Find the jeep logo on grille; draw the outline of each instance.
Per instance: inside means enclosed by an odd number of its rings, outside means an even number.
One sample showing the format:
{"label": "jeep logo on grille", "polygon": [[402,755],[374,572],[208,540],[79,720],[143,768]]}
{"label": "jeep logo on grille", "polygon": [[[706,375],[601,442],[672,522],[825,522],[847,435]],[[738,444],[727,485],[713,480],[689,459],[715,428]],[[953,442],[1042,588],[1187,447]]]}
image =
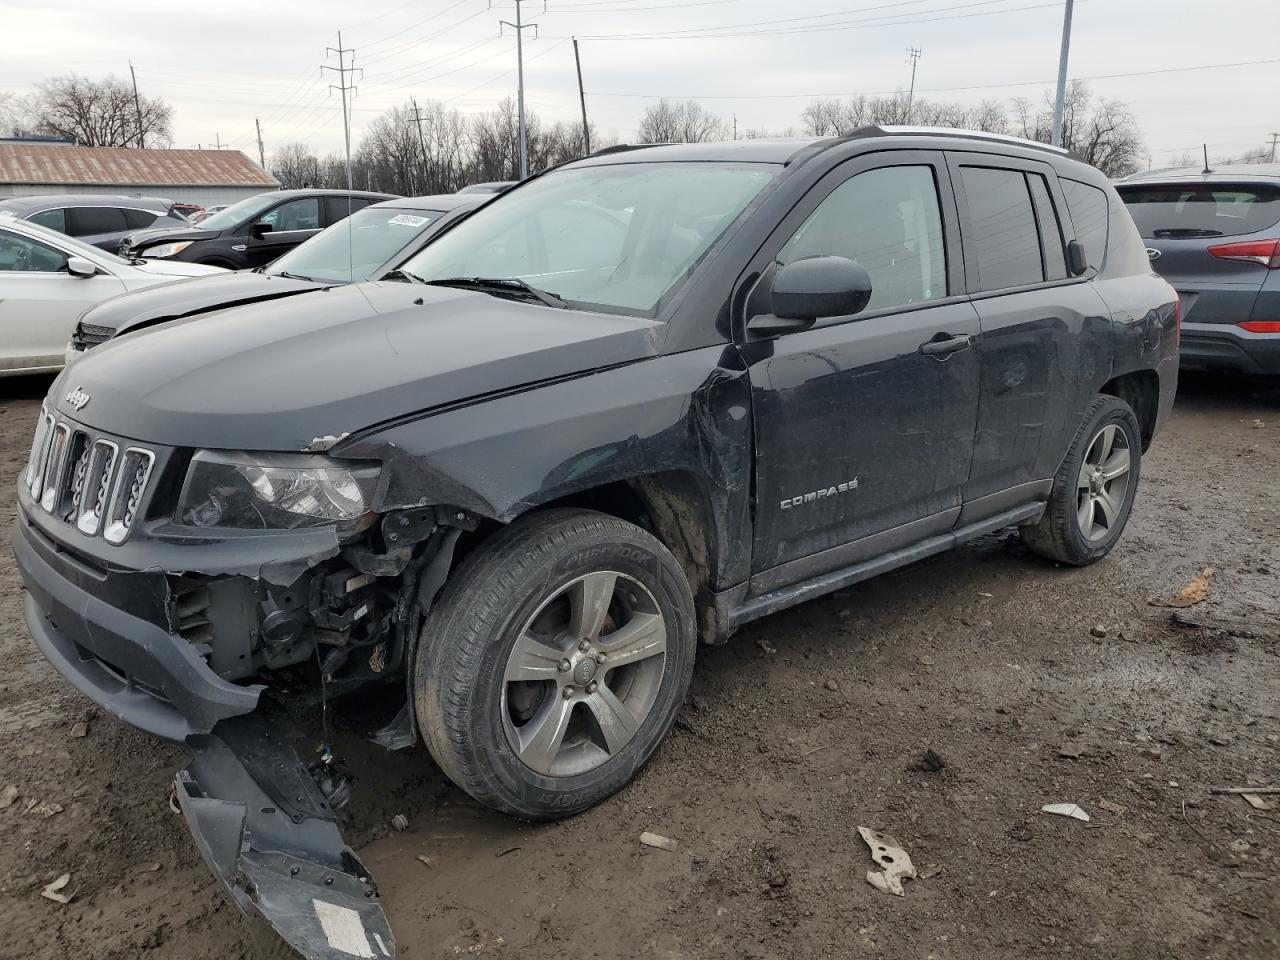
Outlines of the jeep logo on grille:
{"label": "jeep logo on grille", "polygon": [[65,402],[77,412],[87,405],[91,398],[88,393],[84,391],[82,387],[78,387],[66,395]]}

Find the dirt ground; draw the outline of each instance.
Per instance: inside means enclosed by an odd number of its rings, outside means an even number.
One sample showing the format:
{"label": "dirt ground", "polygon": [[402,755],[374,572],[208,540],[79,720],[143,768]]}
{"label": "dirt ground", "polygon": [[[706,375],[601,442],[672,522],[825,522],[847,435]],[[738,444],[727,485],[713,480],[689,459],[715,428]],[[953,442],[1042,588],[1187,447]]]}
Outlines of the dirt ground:
{"label": "dirt ground", "polygon": [[[1209,792],[1210,785],[1280,784],[1280,392],[1228,378],[1185,377],[1174,416],[1144,463],[1139,499],[1126,536],[1110,559],[1085,570],[1057,568],[1029,556],[1008,532],[769,618],[746,629],[727,647],[701,650],[690,700],[673,735],[634,784],[597,809],[559,825],[529,826],[483,811],[441,777],[421,747],[397,756],[348,737],[338,750],[356,777],[346,834],[377,878],[403,957],[634,958],[1022,958],[1036,956],[1119,958],[1280,958],[1280,795],[1267,812]],[[97,712],[35,653],[20,618],[20,583],[8,545],[15,478],[26,456],[45,379],[0,381],[0,787],[17,787],[17,799],[0,814],[0,958],[251,958],[245,930],[167,803],[168,784],[185,755]],[[865,882],[871,863],[859,824],[896,836],[922,874],[896,899]],[[1209,599],[1182,612],[1198,625],[1178,625],[1149,599],[1171,596],[1206,565],[1215,568]],[[1044,803],[1077,802],[1094,817],[1090,823],[1040,813]],[[67,906],[40,897],[43,884],[70,872]],[[675,853],[640,846],[645,829],[679,840]],[[388,825],[397,812],[410,822],[403,834]],[[920,762],[926,749],[936,752],[943,769]]]}

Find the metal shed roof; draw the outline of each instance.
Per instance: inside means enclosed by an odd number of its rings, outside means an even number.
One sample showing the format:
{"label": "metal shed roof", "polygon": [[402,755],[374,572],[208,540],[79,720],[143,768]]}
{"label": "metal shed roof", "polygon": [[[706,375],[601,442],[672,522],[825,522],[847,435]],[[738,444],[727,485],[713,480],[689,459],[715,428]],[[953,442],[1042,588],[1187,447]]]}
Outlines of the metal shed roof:
{"label": "metal shed roof", "polygon": [[0,183],[65,185],[210,186],[248,186],[266,188],[278,187],[278,181],[263,171],[241,152],[233,150],[177,150],[64,146],[0,143]]}

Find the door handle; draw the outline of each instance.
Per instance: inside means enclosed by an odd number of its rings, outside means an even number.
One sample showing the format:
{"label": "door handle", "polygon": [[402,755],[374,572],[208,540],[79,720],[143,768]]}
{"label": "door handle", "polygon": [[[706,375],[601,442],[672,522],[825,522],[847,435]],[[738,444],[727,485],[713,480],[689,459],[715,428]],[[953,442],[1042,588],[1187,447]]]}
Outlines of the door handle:
{"label": "door handle", "polygon": [[968,348],[972,345],[973,339],[971,335],[961,335],[952,337],[940,332],[935,338],[920,345],[920,352],[925,355],[944,359],[951,354]]}

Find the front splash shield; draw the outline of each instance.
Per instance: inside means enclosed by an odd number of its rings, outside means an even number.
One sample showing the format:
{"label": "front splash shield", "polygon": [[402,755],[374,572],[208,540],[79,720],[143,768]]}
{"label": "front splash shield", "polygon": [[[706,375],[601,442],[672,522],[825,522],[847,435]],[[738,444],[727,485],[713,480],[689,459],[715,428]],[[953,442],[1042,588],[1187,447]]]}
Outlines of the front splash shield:
{"label": "front splash shield", "polygon": [[176,798],[202,856],[235,903],[250,919],[262,921],[298,955],[309,960],[389,960],[395,956],[395,942],[379,900],[376,885],[338,830],[335,814],[310,771],[291,746],[284,726],[257,713],[220,722],[210,734],[187,738],[197,753],[192,764],[176,776]]}

